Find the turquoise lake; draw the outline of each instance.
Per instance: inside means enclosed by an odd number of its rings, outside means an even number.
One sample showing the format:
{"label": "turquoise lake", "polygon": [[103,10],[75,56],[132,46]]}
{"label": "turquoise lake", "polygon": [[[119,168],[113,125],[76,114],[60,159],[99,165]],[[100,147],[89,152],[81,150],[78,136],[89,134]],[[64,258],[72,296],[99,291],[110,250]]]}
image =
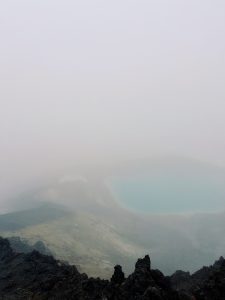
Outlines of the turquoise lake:
{"label": "turquoise lake", "polygon": [[141,176],[126,176],[116,177],[110,180],[110,185],[117,200],[124,206],[135,211],[150,213],[161,213],[165,214],[170,213],[177,213],[216,212],[225,210],[225,182],[222,178],[205,174],[184,174],[173,172],[164,174],[160,173]]}

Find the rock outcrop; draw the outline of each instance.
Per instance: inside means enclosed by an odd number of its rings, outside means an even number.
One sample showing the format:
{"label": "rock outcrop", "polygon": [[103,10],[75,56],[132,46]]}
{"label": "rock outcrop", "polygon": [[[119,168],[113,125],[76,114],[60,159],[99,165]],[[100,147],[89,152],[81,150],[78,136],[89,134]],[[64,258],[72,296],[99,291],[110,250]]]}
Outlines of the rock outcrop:
{"label": "rock outcrop", "polygon": [[114,274],[112,275],[111,282],[115,284],[122,284],[124,282],[125,278],[124,272],[122,271],[122,267],[120,265],[116,265],[114,268]]}
{"label": "rock outcrop", "polygon": [[179,271],[170,277],[166,277],[158,270],[152,270],[151,266],[150,258],[147,254],[143,259],[138,259],[133,273],[126,278],[120,265],[115,266],[114,273],[110,281],[97,278],[90,278],[85,274],[81,274],[76,267],[65,264],[53,258],[52,256],[44,255],[35,250],[29,253],[18,253],[12,249],[8,240],[0,237],[0,299],[9,300],[17,299],[21,300],[29,299],[40,300],[105,300],[167,300],[220,300],[225,299],[225,262],[223,258],[218,261],[211,267],[205,267],[192,275]]}
{"label": "rock outcrop", "polygon": [[173,288],[179,291],[183,290],[187,292],[189,295],[193,295],[194,299],[201,300],[220,300],[225,299],[225,260],[222,256],[221,258],[211,266],[207,267],[205,266],[196,272],[191,275],[189,272],[178,271],[173,274],[170,279],[171,284]]}
{"label": "rock outcrop", "polygon": [[29,244],[31,243],[26,239],[23,239],[17,236],[12,236],[14,237],[7,237],[10,243],[10,245],[15,252],[22,253],[28,253],[34,251],[32,250],[36,250],[41,253],[47,255],[52,255],[51,251],[50,251],[42,241],[38,241],[33,244]]}

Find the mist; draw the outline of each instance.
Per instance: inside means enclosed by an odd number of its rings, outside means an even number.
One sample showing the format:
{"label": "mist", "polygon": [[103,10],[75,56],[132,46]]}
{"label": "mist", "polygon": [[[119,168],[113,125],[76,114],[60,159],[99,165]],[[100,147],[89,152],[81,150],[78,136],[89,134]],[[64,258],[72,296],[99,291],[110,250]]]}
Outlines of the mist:
{"label": "mist", "polygon": [[18,298],[69,299],[140,299],[224,299],[225,249],[225,130],[225,2],[221,0],[116,0],[112,1],[94,0],[0,0],[0,263],[0,297]]}
{"label": "mist", "polygon": [[209,265],[225,253],[225,244],[222,238],[225,234],[225,117],[225,2],[221,0],[116,0],[112,1],[94,0],[19,0],[0,1],[0,236],[10,238],[16,243],[21,239],[31,246],[43,244],[55,258],[80,267],[79,271],[95,277],[111,278],[113,267],[118,264],[123,265],[126,275],[133,271],[132,267],[137,258],[150,253],[153,265],[169,275],[179,269],[194,272],[203,265]]}
{"label": "mist", "polygon": [[11,0],[0,4],[0,34],[1,38],[0,59],[0,102],[1,106],[0,113],[0,173],[1,181],[0,188],[1,202],[11,194],[23,189],[30,184],[78,164],[106,164],[120,161],[169,156],[190,157],[222,166],[225,164],[224,156],[225,146],[224,128],[225,124],[224,114],[225,42],[225,5],[223,1],[155,1],[115,1],[111,3],[103,1],[52,1],[19,1]]}

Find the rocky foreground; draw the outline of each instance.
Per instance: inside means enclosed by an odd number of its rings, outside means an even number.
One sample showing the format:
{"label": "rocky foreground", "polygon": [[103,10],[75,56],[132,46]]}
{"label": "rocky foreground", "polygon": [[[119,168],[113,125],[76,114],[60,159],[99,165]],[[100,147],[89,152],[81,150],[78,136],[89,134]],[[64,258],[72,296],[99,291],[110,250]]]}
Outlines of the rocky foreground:
{"label": "rocky foreground", "polygon": [[222,257],[212,266],[203,268],[192,275],[186,272],[178,271],[170,277],[165,276],[158,270],[152,270],[150,259],[148,255],[136,262],[134,272],[125,279],[121,266],[115,266],[114,273],[110,281],[97,278],[90,278],[85,274],[79,273],[76,267],[68,265],[56,260],[51,256],[42,254],[35,250],[29,253],[19,253],[12,249],[8,240],[0,237],[0,299],[33,299],[40,300],[44,299],[71,300],[75,299],[80,300],[86,299],[118,300],[128,299],[131,300],[138,299],[165,300],[220,300],[225,299],[225,261]]}

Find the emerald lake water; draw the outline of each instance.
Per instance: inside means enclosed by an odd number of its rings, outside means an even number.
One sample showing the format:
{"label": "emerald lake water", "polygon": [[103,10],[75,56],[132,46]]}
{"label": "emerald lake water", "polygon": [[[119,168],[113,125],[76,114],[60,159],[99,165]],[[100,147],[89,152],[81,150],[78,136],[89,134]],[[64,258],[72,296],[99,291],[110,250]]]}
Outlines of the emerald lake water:
{"label": "emerald lake water", "polygon": [[225,183],[224,178],[203,174],[197,174],[197,175],[189,173],[185,174],[176,172],[163,173],[159,172],[156,174],[150,174],[143,176],[126,176],[116,177],[110,180],[110,185],[117,200],[124,206],[135,211],[151,213],[175,213],[216,212],[225,210]]}

